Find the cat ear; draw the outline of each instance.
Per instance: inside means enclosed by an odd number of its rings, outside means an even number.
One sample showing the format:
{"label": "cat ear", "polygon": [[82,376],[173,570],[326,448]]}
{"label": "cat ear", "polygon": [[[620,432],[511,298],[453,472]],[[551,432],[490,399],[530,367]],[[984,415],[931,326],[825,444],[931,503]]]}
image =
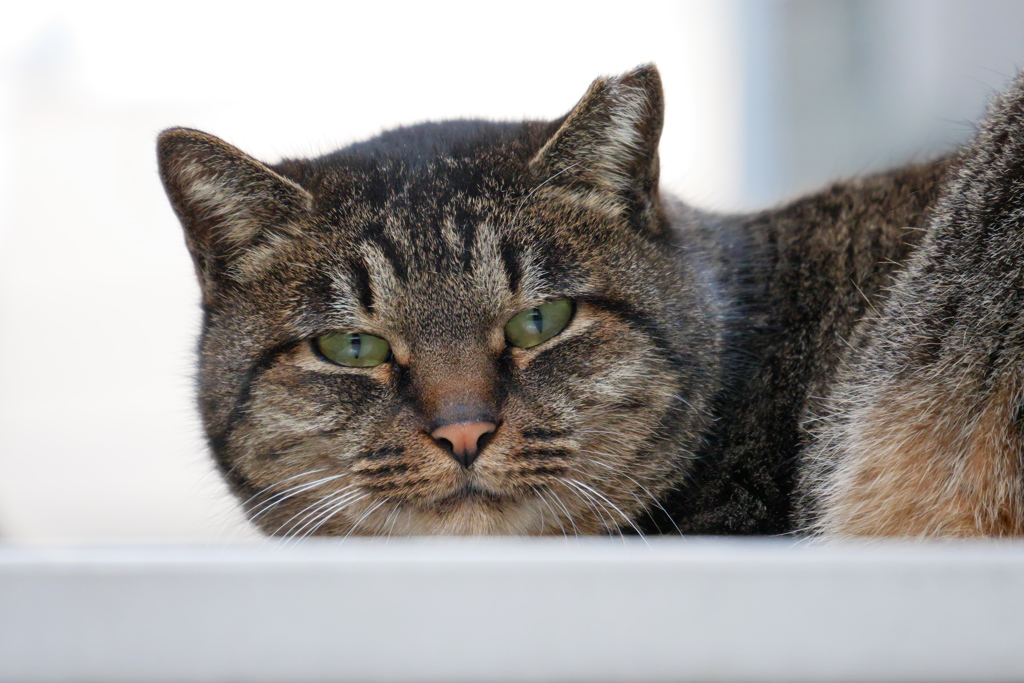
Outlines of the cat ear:
{"label": "cat ear", "polygon": [[304,216],[308,215],[312,205],[312,196],[300,186],[216,137],[191,129],[175,128],[164,131],[158,138],[158,164],[164,187],[185,230],[187,242],[205,291],[237,269],[236,261],[259,245],[270,244],[296,234]]}
{"label": "cat ear", "polygon": [[664,120],[664,105],[661,78],[655,66],[648,64],[618,77],[597,79],[532,161],[531,165],[541,173],[545,181],[558,185],[572,185],[602,192],[614,207],[632,212],[649,213],[656,211],[659,166],[657,150]]}

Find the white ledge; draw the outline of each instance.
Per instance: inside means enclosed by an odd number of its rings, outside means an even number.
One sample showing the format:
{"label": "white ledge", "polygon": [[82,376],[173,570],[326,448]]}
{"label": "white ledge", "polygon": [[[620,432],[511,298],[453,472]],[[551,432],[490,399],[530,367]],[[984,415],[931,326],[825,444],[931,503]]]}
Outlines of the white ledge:
{"label": "white ledge", "polygon": [[488,539],[309,542],[296,546],[161,547],[0,546],[0,681],[176,681],[639,681],[1024,681],[1024,545],[1017,543],[880,544],[815,546],[782,541],[675,539],[649,541]]}

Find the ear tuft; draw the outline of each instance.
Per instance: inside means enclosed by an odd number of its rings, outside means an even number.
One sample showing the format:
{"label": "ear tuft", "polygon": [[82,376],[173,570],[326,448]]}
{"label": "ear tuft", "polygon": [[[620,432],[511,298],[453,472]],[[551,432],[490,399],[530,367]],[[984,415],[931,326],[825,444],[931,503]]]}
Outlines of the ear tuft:
{"label": "ear tuft", "polygon": [[644,65],[621,76],[595,80],[585,95],[567,116],[555,133],[534,157],[531,164],[554,183],[581,185],[619,198],[622,205],[643,211],[653,209],[656,199],[659,169],[657,152],[664,119],[664,102],[660,75],[654,65]]}
{"label": "ear tuft", "polygon": [[159,169],[166,192],[185,230],[187,243],[192,254],[204,288],[234,259],[256,244],[275,236],[286,236],[311,209],[313,197],[300,186],[216,137],[192,129],[174,128],[162,132],[157,141]]}

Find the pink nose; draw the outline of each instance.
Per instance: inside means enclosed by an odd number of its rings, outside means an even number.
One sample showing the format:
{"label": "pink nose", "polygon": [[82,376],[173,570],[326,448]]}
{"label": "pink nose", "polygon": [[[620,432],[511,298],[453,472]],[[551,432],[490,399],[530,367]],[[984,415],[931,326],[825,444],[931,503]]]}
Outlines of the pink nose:
{"label": "pink nose", "polygon": [[490,422],[462,422],[442,426],[432,431],[431,435],[442,447],[446,448],[457,462],[467,469],[473,462],[488,440],[485,435],[493,433],[496,429],[496,425]]}

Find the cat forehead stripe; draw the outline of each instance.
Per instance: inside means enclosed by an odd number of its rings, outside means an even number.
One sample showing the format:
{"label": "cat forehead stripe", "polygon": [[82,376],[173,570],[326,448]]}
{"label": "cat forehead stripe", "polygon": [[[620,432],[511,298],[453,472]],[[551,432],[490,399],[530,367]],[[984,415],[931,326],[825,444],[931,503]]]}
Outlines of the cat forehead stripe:
{"label": "cat forehead stripe", "polygon": [[368,229],[363,232],[360,250],[364,255],[372,253],[372,257],[377,265],[385,266],[389,269],[393,277],[400,281],[407,281],[409,277],[407,259],[402,253],[395,239],[382,226],[378,226]]}
{"label": "cat forehead stripe", "polygon": [[351,278],[349,283],[354,292],[356,298],[364,309],[369,312],[373,312],[375,303],[373,290],[369,268],[365,262],[359,258],[352,258],[348,263]]}
{"label": "cat forehead stripe", "polygon": [[397,252],[392,249],[383,249],[379,241],[374,242],[364,242],[359,245],[359,250],[365,269],[368,274],[368,287],[370,291],[370,302],[375,302],[392,300],[401,293],[401,283],[407,280],[408,273],[404,264],[398,260]]}
{"label": "cat forehead stripe", "polygon": [[519,250],[509,237],[502,236],[500,242],[500,256],[507,280],[509,289],[513,293],[518,293],[523,274],[523,270],[519,258]]}

